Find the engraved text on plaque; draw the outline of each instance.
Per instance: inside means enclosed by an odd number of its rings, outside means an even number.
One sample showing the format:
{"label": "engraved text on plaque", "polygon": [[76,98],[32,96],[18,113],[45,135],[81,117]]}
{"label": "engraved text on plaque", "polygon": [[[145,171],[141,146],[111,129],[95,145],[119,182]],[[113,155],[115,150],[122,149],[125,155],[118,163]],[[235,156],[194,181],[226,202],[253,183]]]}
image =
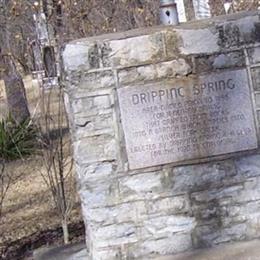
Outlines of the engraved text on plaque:
{"label": "engraved text on plaque", "polygon": [[157,83],[125,87],[118,89],[118,93],[123,127],[125,135],[126,145],[130,168],[133,169],[170,163],[193,160],[253,149],[257,148],[257,138],[248,80],[246,70],[236,70],[217,73],[213,73],[207,76],[192,77]]}

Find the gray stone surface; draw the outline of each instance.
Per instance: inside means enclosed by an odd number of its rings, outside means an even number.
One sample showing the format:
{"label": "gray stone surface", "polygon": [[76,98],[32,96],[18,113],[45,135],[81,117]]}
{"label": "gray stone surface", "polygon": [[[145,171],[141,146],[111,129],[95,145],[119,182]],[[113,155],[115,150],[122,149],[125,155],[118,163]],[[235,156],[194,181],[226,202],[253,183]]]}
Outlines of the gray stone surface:
{"label": "gray stone surface", "polygon": [[[68,98],[66,103],[70,119],[78,181],[78,187],[82,203],[82,211],[86,225],[87,247],[90,260],[153,259],[157,257],[179,253],[202,247],[210,247],[225,243],[258,238],[260,233],[260,160],[259,149],[253,151],[259,141],[260,112],[259,84],[260,70],[259,45],[259,13],[243,13],[178,26],[147,28],[116,34],[99,36],[75,41],[68,44],[63,54]],[[131,118],[132,109],[124,104],[119,109],[118,91],[147,91],[148,86],[152,91],[158,86],[166,87],[171,82],[176,87],[179,82],[193,82],[197,79],[229,79],[231,76],[238,90],[233,95],[231,90],[221,94],[202,95],[206,98],[218,96],[220,107],[214,109],[226,113],[235,120],[216,123],[222,133],[227,130],[235,131],[235,135],[231,138],[235,145],[228,144],[220,145],[216,148],[200,149],[196,148],[194,153],[182,149],[186,148],[179,145],[179,155],[169,155],[170,160],[164,161],[151,159],[149,153],[143,152],[136,156],[140,169],[131,169],[131,161],[126,152],[129,148],[129,142],[136,143],[149,142],[149,138],[129,137],[128,133],[141,127],[140,122],[149,120],[155,112],[145,114],[137,110]],[[221,248],[219,259],[247,259],[250,254],[235,255],[235,250]],[[198,158],[187,165],[176,165],[173,161],[177,158],[186,159]],[[205,158],[217,154],[222,154],[205,164]],[[215,254],[205,255],[198,259],[214,259]],[[206,120],[202,129],[207,129],[208,121],[215,116]],[[229,152],[235,152],[245,150],[233,156]],[[195,110],[198,106],[191,106],[190,110]],[[209,108],[205,106],[205,111],[209,114]],[[248,128],[252,130],[247,133],[243,131]],[[182,87],[190,86],[182,83]]]}
{"label": "gray stone surface", "polygon": [[260,47],[256,47],[258,48],[252,48],[248,49],[249,58],[251,63],[254,64],[260,63]]}
{"label": "gray stone surface", "polygon": [[65,246],[49,248],[42,248],[35,251],[33,255],[33,259],[36,260],[88,260],[87,253],[84,242],[83,244],[78,244]]}
{"label": "gray stone surface", "polygon": [[141,66],[136,67],[125,70],[120,70],[118,76],[120,85],[127,85],[142,81],[147,82],[155,80],[169,78],[173,78],[177,76],[185,76],[191,72],[191,66],[183,59],[179,59],[177,60],[169,61],[158,64],[156,64]]}
{"label": "gray stone surface", "polygon": [[243,50],[238,50],[240,51],[234,51],[226,53],[220,53],[208,55],[204,55],[202,56],[198,55],[195,59],[195,63],[196,73],[204,73],[202,72],[212,73],[213,71],[217,71],[221,69],[225,69],[238,68],[244,67],[246,62],[245,55]]}
{"label": "gray stone surface", "polygon": [[183,44],[180,49],[181,53],[185,55],[203,53],[212,53],[217,52],[220,50],[220,46],[218,44],[218,35],[216,31],[211,30],[211,28],[202,28],[195,30],[190,29],[192,30],[187,29],[181,30],[178,31],[183,41]]}
{"label": "gray stone surface", "polygon": [[[157,260],[259,260],[260,256],[260,240],[255,240],[250,242],[243,242],[231,244],[223,245],[210,249],[198,250],[187,253],[174,256],[162,257],[154,259]],[[149,259],[144,259],[147,260]]]}

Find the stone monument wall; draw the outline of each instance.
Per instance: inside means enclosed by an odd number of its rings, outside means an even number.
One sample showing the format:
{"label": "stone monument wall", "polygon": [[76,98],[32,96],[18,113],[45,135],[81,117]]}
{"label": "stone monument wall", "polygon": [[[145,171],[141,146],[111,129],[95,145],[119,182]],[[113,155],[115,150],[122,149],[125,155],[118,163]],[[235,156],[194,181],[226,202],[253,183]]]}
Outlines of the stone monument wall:
{"label": "stone monument wall", "polygon": [[206,247],[228,242],[253,239],[260,236],[260,157],[259,153],[260,95],[260,23],[258,13],[245,13],[185,24],[175,27],[161,27],[149,28],[79,40],[67,44],[63,54],[65,75],[68,98],[67,107],[70,119],[78,181],[79,192],[81,197],[83,214],[86,225],[86,240],[90,258],[96,260],[131,259],[152,259],[158,256],[174,254],[200,247]]}

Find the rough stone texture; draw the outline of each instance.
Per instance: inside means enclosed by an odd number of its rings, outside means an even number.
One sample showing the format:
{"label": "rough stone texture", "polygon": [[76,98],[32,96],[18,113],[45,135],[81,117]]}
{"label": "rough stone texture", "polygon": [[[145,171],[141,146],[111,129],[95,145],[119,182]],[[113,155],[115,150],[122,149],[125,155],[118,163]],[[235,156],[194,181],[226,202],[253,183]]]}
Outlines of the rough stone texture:
{"label": "rough stone texture", "polygon": [[[258,240],[254,240],[249,242],[240,242],[228,244],[220,245],[210,249],[195,250],[191,252],[183,253],[180,254],[157,258],[151,258],[157,260],[221,260],[233,259],[240,260],[259,260],[260,250],[259,251],[260,241]],[[33,256],[35,260],[91,260],[87,257],[87,253],[85,249],[85,245],[83,244],[72,245],[64,247],[52,248],[47,248],[39,249],[34,252]],[[184,241],[183,247],[188,244],[188,241]],[[160,250],[164,249],[166,245],[161,245]],[[144,260],[152,260],[149,258],[141,258]]]}
{"label": "rough stone texture", "polygon": [[[254,241],[246,242],[239,242],[232,244],[219,245],[211,249],[195,250],[191,252],[179,254],[175,256],[172,256],[156,258],[155,260],[211,260],[227,260],[231,259],[242,260],[258,260],[260,255],[259,248],[260,243],[259,240],[252,240]],[[144,259],[147,260],[149,259]]]}
{"label": "rough stone texture", "polygon": [[195,63],[196,71],[197,73],[206,72],[210,72],[228,68],[237,68],[245,66],[245,60],[244,53],[241,49],[240,51],[235,51],[228,53],[215,54],[206,56],[206,55],[199,56],[199,54],[195,59]]}
{"label": "rough stone texture", "polygon": [[212,72],[245,68],[248,74],[255,118],[258,125],[260,116],[259,77],[260,63],[259,52],[259,17],[257,13],[246,13],[187,24],[176,27],[156,27],[74,41],[67,45],[63,54],[67,89],[69,100],[67,109],[70,113],[71,128],[74,144],[74,154],[78,176],[79,192],[81,196],[83,213],[86,225],[87,248],[90,259],[97,260],[130,259],[152,259],[158,256],[174,254],[200,247],[208,247],[232,241],[249,240],[260,236],[260,155],[255,151],[225,156],[206,163],[196,162],[196,164],[176,167],[172,163],[130,171],[125,146],[125,141],[117,92],[117,88],[146,83],[163,82],[170,78],[181,78]]}

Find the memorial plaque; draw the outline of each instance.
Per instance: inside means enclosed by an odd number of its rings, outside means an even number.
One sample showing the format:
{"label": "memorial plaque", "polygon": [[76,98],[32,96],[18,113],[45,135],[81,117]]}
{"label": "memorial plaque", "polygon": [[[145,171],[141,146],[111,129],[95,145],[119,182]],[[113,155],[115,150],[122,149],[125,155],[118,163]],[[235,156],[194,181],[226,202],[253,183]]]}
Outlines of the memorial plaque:
{"label": "memorial plaque", "polygon": [[126,147],[130,168],[134,169],[170,163],[194,160],[249,150],[257,148],[257,137],[250,91],[246,69],[210,74],[206,76],[191,77],[169,81],[164,81],[156,83],[122,87],[118,91],[119,101],[126,143]]}

